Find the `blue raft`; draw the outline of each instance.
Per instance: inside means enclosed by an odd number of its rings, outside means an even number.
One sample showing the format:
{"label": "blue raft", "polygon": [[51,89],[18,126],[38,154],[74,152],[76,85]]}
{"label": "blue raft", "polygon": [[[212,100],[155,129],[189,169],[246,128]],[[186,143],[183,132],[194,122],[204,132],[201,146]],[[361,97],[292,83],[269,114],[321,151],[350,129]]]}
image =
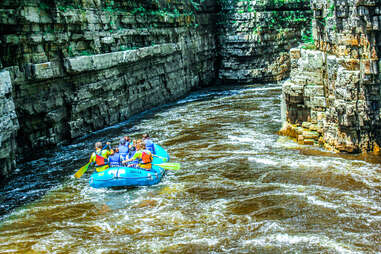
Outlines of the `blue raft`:
{"label": "blue raft", "polygon": [[[160,182],[165,173],[165,170],[159,166],[153,165],[151,170],[148,171],[141,169],[125,167],[113,167],[101,172],[96,172],[91,175],[89,182],[90,186],[94,188],[117,187],[125,187],[144,186],[148,186],[156,184]],[[167,158],[166,163],[169,159],[168,153],[160,146],[154,143],[155,149],[155,155],[159,156],[163,158]],[[153,159],[153,164],[159,164],[164,162],[164,160],[155,156]]]}

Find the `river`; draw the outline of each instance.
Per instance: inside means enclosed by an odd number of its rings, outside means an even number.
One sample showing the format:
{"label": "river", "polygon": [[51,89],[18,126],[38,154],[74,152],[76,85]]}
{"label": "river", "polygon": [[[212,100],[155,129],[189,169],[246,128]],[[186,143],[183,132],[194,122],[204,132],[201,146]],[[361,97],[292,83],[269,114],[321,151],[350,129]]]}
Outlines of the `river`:
{"label": "river", "polygon": [[[142,113],[125,122],[76,140],[73,144],[44,153],[42,158],[21,165],[14,178],[1,188],[0,253],[258,253],[381,253],[381,172],[379,157],[352,155],[336,155],[312,146],[300,146],[290,139],[278,136],[277,131],[281,128],[280,105],[281,86],[276,84],[263,86],[227,87],[213,87],[194,92],[182,100]],[[125,134],[137,138],[145,132],[150,133],[154,140],[168,150],[172,161],[181,163],[182,169],[178,171],[168,171],[162,182],[155,186],[120,190],[93,189],[88,186],[89,172],[78,180],[71,175],[86,162],[95,141],[116,140]]]}

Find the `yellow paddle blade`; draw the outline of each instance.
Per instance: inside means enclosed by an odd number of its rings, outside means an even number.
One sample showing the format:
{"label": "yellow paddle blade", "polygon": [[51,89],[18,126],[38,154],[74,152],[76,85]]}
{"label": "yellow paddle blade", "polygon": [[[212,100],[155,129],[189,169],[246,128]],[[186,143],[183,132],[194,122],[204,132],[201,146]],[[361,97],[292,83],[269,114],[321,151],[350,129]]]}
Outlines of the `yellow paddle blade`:
{"label": "yellow paddle blade", "polygon": [[79,169],[74,175],[76,178],[80,178],[87,170],[90,164],[90,162],[88,163]]}
{"label": "yellow paddle blade", "polygon": [[159,164],[152,164],[160,167],[161,167],[167,170],[179,170],[181,166],[180,163],[163,163]]}
{"label": "yellow paddle blade", "polygon": [[167,161],[167,158],[156,155],[152,155],[155,157],[162,159],[164,162]]}

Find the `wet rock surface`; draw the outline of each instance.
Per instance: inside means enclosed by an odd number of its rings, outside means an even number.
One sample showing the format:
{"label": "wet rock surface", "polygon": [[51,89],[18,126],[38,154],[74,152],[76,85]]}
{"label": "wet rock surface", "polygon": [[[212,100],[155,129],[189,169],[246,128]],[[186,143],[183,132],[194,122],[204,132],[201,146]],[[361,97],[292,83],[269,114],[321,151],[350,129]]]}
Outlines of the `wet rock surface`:
{"label": "wet rock surface", "polygon": [[[380,138],[380,61],[380,21],[381,13],[379,1],[239,1],[231,0],[181,1],[147,0],[143,1],[75,0],[66,1],[20,0],[15,1],[5,0],[0,3],[0,70],[4,73],[9,73],[11,91],[1,97],[0,102],[7,106],[4,111],[2,141],[4,172],[8,172],[17,156],[20,161],[36,151],[70,142],[74,139],[119,122],[125,121],[134,114],[182,97],[192,89],[208,84],[217,79],[223,83],[242,84],[275,81],[286,78],[291,71],[291,78],[283,85],[287,107],[288,133],[298,133],[297,142],[308,144],[324,144],[327,148],[350,152],[379,150]],[[313,12],[314,45],[302,48],[294,48],[299,42],[308,40],[310,23]]]}
{"label": "wet rock surface", "polygon": [[18,159],[22,159],[35,151],[62,144],[101,128],[126,120],[134,114],[179,98],[194,88],[210,83],[215,77],[214,63],[216,52],[214,33],[215,16],[214,1],[205,1],[201,4],[190,1],[94,1],[39,1],[1,1],[0,6],[0,26],[1,36],[0,53],[3,73],[9,73],[11,89],[7,94],[10,102],[1,98],[0,102],[6,104],[15,103],[1,122],[17,121],[16,114],[20,125],[20,129],[2,125],[2,129],[8,130],[2,134],[3,139],[1,148],[6,152],[3,157],[8,157],[6,164],[10,166],[15,157],[15,141],[18,145]]}
{"label": "wet rock surface", "polygon": [[309,126],[309,130],[317,130],[321,136],[314,138],[327,148],[344,152],[360,152],[379,151],[379,144],[381,144],[380,121],[380,63],[379,59],[381,38],[380,26],[381,20],[380,1],[340,1],[333,3],[317,1],[311,1],[314,12],[313,25],[315,44],[311,49],[295,48],[290,51],[292,70],[290,80],[284,83],[283,90],[287,107],[287,120],[290,125],[284,127],[284,133],[291,134],[300,140],[304,138],[303,134],[296,134],[296,128]]}
{"label": "wet rock surface", "polygon": [[219,15],[218,30],[219,62],[218,76],[221,81],[237,84],[238,83],[269,82],[281,80],[289,76],[290,68],[290,60],[288,52],[291,48],[297,46],[302,39],[302,35],[306,34],[311,20],[312,14],[309,1],[274,1],[270,0],[262,1],[226,1],[219,1],[221,11]]}
{"label": "wet rock surface", "polygon": [[19,127],[17,116],[15,110],[15,106],[11,95],[12,91],[12,86],[9,72],[5,71],[0,71],[0,174],[7,175],[11,169],[15,167],[16,138],[16,134]]}

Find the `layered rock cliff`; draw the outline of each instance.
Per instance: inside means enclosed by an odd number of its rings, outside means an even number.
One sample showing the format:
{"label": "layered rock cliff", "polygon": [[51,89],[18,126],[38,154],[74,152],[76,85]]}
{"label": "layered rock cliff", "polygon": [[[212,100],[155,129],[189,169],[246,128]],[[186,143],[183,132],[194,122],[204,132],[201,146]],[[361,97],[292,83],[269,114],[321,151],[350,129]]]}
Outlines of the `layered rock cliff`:
{"label": "layered rock cliff", "polygon": [[314,0],[311,2],[314,13],[313,27],[315,44],[291,50],[292,71],[290,80],[284,83],[283,91],[287,108],[287,119],[288,125],[284,126],[283,133],[297,138],[300,143],[314,144],[318,141],[328,149],[346,152],[357,152],[378,151],[381,143],[380,100],[380,88],[381,82],[380,73],[381,65],[379,60],[381,52],[381,1],[359,1],[355,0],[343,1],[322,1]]}
{"label": "layered rock cliff", "polygon": [[11,169],[15,167],[16,161],[16,137],[19,126],[18,122],[14,103],[12,99],[12,85],[10,75],[8,71],[0,71],[0,137],[0,172],[5,175],[10,173]]}
{"label": "layered rock cliff", "polygon": [[[287,106],[287,120],[289,124],[284,133],[297,137],[300,142],[306,144],[320,143],[331,149],[352,152],[378,149],[380,142],[380,74],[380,1],[369,1],[268,0],[256,1],[230,0],[153,0],[135,1],[113,0],[5,0],[0,2],[0,102],[2,115],[0,122],[0,171],[5,175],[14,165],[16,153],[19,160],[26,151],[32,151],[64,143],[88,133],[127,119],[134,114],[185,95],[190,90],[218,79],[227,83],[273,82],[288,77],[291,69],[291,78],[284,86],[284,95]],[[311,13],[314,13],[313,23],[314,45],[288,50],[303,41],[309,41]]]}
{"label": "layered rock cliff", "polygon": [[6,174],[14,163],[17,141],[18,158],[33,151],[66,142],[93,131],[127,119],[134,114],[181,97],[193,88],[209,83],[215,79],[215,60],[216,50],[214,34],[215,14],[214,1],[186,1],[174,0],[170,1],[158,0],[133,1],[115,0],[29,0],[6,0],[0,2],[0,60],[2,64],[0,98],[2,116],[0,121],[1,139],[0,173]]}
{"label": "layered rock cliff", "polygon": [[235,84],[239,83],[270,82],[281,80],[289,76],[290,68],[290,60],[288,52],[292,47],[296,47],[302,39],[303,35],[305,36],[309,33],[312,13],[309,0],[305,0],[301,1],[297,0],[281,1],[275,0],[251,1],[233,0],[219,0],[218,42],[219,52],[219,61],[218,76],[221,81]]}

